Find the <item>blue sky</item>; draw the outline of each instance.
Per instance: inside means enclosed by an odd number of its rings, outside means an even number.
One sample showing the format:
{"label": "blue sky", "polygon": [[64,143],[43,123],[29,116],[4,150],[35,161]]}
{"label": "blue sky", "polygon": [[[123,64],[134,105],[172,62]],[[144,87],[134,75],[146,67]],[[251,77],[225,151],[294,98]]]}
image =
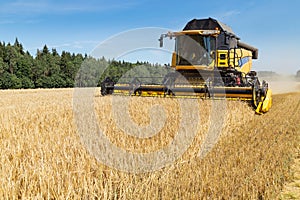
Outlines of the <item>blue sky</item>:
{"label": "blue sky", "polygon": [[[76,53],[89,53],[101,42],[119,33],[134,29],[148,27],[159,27],[173,31],[182,29],[190,19],[213,17],[231,26],[234,31],[243,41],[259,48],[259,59],[253,63],[254,70],[270,70],[285,74],[295,74],[300,68],[300,27],[300,1],[296,0],[252,0],[247,1],[233,0],[222,1],[218,0],[211,1],[193,0],[189,1],[133,0],[129,1],[123,0],[68,0],[64,1],[52,0],[14,0],[10,1],[0,0],[0,40],[13,43],[16,36],[23,45],[25,49],[30,51],[34,56],[37,48],[41,49],[46,43],[49,48],[55,48],[59,51],[65,50]],[[163,51],[159,57],[159,51],[148,60],[152,62],[168,62],[171,56]],[[146,53],[137,53],[135,57],[142,56]],[[138,60],[146,60],[142,58]]]}

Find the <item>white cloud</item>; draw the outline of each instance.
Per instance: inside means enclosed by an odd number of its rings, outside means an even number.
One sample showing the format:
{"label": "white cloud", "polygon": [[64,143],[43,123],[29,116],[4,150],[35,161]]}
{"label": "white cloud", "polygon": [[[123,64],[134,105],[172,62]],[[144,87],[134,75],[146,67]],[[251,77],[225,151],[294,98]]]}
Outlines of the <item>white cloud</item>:
{"label": "white cloud", "polygon": [[68,43],[56,45],[51,45],[50,48],[55,48],[70,47],[79,49],[83,49],[87,47],[85,46],[92,46],[94,47],[101,42],[97,41],[76,41],[74,42]]}
{"label": "white cloud", "polygon": [[0,23],[2,25],[8,24],[12,24],[17,23],[13,20],[1,20]]}
{"label": "white cloud", "polygon": [[216,15],[219,20],[225,20],[223,19],[228,18],[234,16],[239,15],[242,13],[240,11],[234,10],[230,10],[228,11],[227,11],[223,13]]}
{"label": "white cloud", "polygon": [[124,9],[128,9],[136,6],[142,2],[140,1],[122,1],[118,0],[110,1],[105,0],[100,1],[92,0],[88,1],[78,0],[69,1],[71,0],[64,1],[52,0],[31,0],[27,1],[23,0],[19,0],[11,2],[1,3],[0,7],[0,11],[3,15],[4,13],[11,14],[38,14],[45,13],[49,14],[58,13],[83,12],[97,12],[115,10]]}
{"label": "white cloud", "polygon": [[37,12],[48,5],[44,4],[47,2],[39,1],[27,1],[19,0],[17,1],[2,3],[2,4],[0,8],[1,14],[20,14]]}
{"label": "white cloud", "polygon": [[[88,40],[84,41],[77,41],[65,43],[57,44],[47,44],[48,49],[55,49],[59,52],[63,51],[64,50],[68,51],[72,53],[80,52],[83,53],[87,53],[93,49],[96,45],[100,43],[100,41],[97,41]],[[37,49],[39,49],[41,50],[45,44],[42,44],[42,43],[38,46],[32,47],[28,47],[28,51],[33,55],[35,55]]]}

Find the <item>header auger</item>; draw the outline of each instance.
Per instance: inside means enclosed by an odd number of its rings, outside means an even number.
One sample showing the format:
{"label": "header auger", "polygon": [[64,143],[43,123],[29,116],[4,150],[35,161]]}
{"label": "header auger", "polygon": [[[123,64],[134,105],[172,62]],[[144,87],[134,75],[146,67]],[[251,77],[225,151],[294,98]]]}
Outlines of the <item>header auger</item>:
{"label": "header auger", "polygon": [[146,83],[142,80],[146,77],[135,77],[131,80],[125,83],[115,83],[110,78],[106,78],[101,84],[101,95],[114,94],[144,96],[179,97],[196,98],[219,99],[243,100],[251,102],[258,114],[264,113],[268,111],[272,104],[272,93],[265,81],[259,81],[255,71],[251,71],[252,65],[252,60],[258,58],[258,49],[247,44],[240,42],[240,38],[236,36],[230,27],[212,18],[206,19],[195,19],[187,23],[183,30],[179,32],[169,32],[160,36],[159,41],[162,48],[164,38],[175,39],[175,50],[172,56],[172,60],[171,65],[172,71],[163,77],[160,83]]}

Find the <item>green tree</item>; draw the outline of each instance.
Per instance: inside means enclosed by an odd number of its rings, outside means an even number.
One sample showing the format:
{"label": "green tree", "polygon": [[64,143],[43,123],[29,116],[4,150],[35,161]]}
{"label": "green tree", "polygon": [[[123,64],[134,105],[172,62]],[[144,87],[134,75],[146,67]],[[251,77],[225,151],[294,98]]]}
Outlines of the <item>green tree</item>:
{"label": "green tree", "polygon": [[22,84],[22,88],[34,88],[34,82],[32,81],[33,75],[33,66],[34,60],[32,56],[27,52],[26,53],[26,54],[20,56],[17,62],[17,69],[18,69],[15,74],[21,80]]}
{"label": "green tree", "polygon": [[14,45],[13,45],[16,50],[19,54],[24,55],[25,53],[23,47],[24,46],[20,43],[19,42],[17,38],[16,37],[15,41]]}
{"label": "green tree", "polygon": [[22,87],[22,81],[15,75],[7,72],[3,72],[5,73],[1,74],[0,83],[0,88],[3,89],[18,89]]}
{"label": "green tree", "polygon": [[76,75],[76,87],[94,87],[98,85],[99,83],[100,77],[104,70],[107,66],[109,64],[105,61],[97,60],[95,58],[89,57],[86,59],[85,59],[81,66]]}
{"label": "green tree", "polygon": [[18,54],[16,48],[13,47],[15,46],[11,46],[9,42],[5,49],[4,56],[4,63],[5,61],[8,65],[8,67],[9,73],[14,74],[14,73],[17,69],[17,63],[16,65],[18,58]]}

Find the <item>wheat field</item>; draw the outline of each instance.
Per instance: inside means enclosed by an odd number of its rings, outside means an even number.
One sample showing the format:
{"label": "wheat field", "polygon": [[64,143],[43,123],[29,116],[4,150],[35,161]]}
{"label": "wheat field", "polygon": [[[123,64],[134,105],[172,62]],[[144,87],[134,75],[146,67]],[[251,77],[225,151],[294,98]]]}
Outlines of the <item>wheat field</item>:
{"label": "wheat field", "polygon": [[[224,121],[220,135],[216,143],[203,157],[199,157],[199,152],[209,129],[212,116],[219,116],[212,113],[213,101],[192,99],[186,100],[187,109],[196,110],[193,105],[197,104],[200,111],[200,117],[195,121],[197,132],[188,149],[174,162],[152,172],[136,173],[124,172],[100,163],[85,147],[80,138],[74,118],[73,105],[73,89],[47,89],[43,90],[12,90],[0,91],[0,146],[1,150],[0,159],[0,198],[5,199],[182,199],[278,199],[285,184],[293,179],[292,167],[295,159],[299,155],[300,93],[279,94],[274,96],[272,109],[264,115],[255,115],[253,110],[246,102],[232,101],[225,102],[226,109],[217,111],[224,114]],[[96,90],[94,101],[95,111],[99,126],[104,130],[107,137],[112,143],[121,148],[131,152],[144,153],[156,151],[171,143],[179,127],[181,107],[177,99],[126,97],[120,97],[116,102],[128,101],[128,111],[132,121],[139,126],[146,126],[151,124],[151,115],[156,116],[154,112],[162,113],[158,109],[151,111],[152,106],[158,105],[163,109],[165,122],[156,134],[149,138],[136,138],[127,134],[118,127],[112,113],[112,96],[101,97]],[[188,132],[190,127],[184,127]]]}

